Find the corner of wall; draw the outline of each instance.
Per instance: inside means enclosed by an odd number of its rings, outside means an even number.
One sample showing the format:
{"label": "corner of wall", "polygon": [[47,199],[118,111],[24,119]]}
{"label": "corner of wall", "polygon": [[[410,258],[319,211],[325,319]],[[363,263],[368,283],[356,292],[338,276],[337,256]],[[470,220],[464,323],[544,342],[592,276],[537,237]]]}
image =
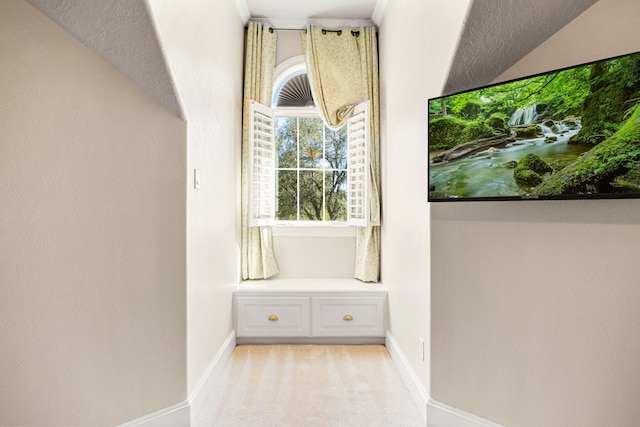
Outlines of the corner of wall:
{"label": "corner of wall", "polygon": [[398,370],[406,385],[420,413],[425,421],[427,420],[427,403],[429,399],[428,394],[421,382],[402,351],[399,345],[392,335],[390,331],[387,331],[385,345],[394,364]]}
{"label": "corner of wall", "polygon": [[216,354],[189,396],[190,412],[190,421],[193,423],[204,407],[207,401],[207,398],[213,388],[214,388],[216,379],[222,374],[224,368],[231,356],[236,346],[236,340],[235,331],[232,331],[227,338]]}
{"label": "corner of wall", "polygon": [[437,401],[429,399],[427,403],[427,418],[429,427],[505,427],[488,420],[487,420]]}
{"label": "corner of wall", "polygon": [[377,0],[372,15],[372,20],[376,26],[380,25],[384,16],[384,14],[388,4],[388,0]]}
{"label": "corner of wall", "polygon": [[236,0],[236,5],[238,12],[239,15],[243,24],[247,23],[251,17],[249,9],[246,3],[246,0]]}
{"label": "corner of wall", "polygon": [[224,368],[231,356],[236,346],[235,332],[231,332],[214,357],[187,400],[175,404],[117,426],[118,427],[188,427],[192,425],[206,404],[208,396],[214,387],[217,378],[221,376]]}

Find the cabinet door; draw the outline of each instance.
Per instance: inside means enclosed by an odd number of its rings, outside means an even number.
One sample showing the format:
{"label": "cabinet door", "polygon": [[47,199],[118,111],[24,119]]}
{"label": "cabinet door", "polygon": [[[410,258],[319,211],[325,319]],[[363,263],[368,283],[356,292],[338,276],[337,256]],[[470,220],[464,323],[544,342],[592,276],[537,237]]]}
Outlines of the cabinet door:
{"label": "cabinet door", "polygon": [[236,296],[236,316],[237,322],[236,333],[238,337],[296,337],[309,335],[309,297],[252,297]]}
{"label": "cabinet door", "polygon": [[384,296],[373,296],[369,297],[312,297],[312,325],[311,330],[312,336],[331,336],[335,337],[346,336],[363,337],[384,336],[383,318],[384,320]]}

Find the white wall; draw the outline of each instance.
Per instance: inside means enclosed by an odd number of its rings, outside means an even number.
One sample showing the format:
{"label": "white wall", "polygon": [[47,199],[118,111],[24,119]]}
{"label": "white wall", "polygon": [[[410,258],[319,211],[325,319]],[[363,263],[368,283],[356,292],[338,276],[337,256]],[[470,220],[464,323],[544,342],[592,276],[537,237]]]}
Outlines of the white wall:
{"label": "white wall", "polygon": [[[640,385],[640,289],[637,278],[637,262],[640,249],[640,200],[603,200],[589,201],[508,202],[434,204],[431,209],[432,321],[432,351],[431,394],[434,399],[507,426],[531,427],[602,426],[630,427],[638,425]],[[640,3],[634,0],[601,0],[504,74],[501,79],[515,77],[632,51],[640,50],[640,39],[637,32]]]}
{"label": "white wall", "polygon": [[185,124],[143,91],[22,0],[2,0],[0,8],[0,178],[0,425],[114,425],[186,399],[185,209]]}
{"label": "white wall", "polygon": [[[389,1],[379,29],[381,99],[382,217],[382,281],[389,289],[390,317],[390,330],[422,383],[425,391],[429,390],[429,348],[430,320],[429,259],[430,255],[429,208],[427,201],[427,99],[440,93],[458,38],[469,1],[465,0],[442,2],[418,0]],[[420,360],[418,348],[419,336],[425,339],[425,360]]]}
{"label": "white wall", "polygon": [[[192,391],[232,330],[232,289],[239,279],[239,199],[243,73],[244,27],[233,1],[192,0],[178,3],[172,0],[151,0],[149,4],[170,71],[174,79],[187,121],[187,144],[188,154],[186,167],[187,197],[186,203],[187,217],[187,327],[188,391]],[[201,189],[195,190],[193,186],[193,169],[199,169],[201,174]]]}

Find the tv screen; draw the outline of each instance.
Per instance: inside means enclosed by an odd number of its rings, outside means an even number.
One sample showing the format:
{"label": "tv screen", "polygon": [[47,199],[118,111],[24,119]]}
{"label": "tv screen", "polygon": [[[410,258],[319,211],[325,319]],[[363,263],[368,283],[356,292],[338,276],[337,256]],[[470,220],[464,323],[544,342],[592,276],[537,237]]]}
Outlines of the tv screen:
{"label": "tv screen", "polygon": [[436,98],[428,99],[429,201],[513,200],[531,199],[607,198],[640,197],[640,52],[544,73]]}

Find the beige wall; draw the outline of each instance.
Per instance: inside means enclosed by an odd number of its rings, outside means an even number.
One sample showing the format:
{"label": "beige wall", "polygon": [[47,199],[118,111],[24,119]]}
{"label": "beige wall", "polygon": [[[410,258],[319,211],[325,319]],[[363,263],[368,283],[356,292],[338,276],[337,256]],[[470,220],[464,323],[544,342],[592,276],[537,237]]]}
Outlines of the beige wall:
{"label": "beige wall", "polygon": [[[432,357],[431,394],[434,399],[507,426],[533,427],[604,426],[629,427],[638,426],[640,385],[640,289],[637,278],[637,262],[640,251],[640,200],[590,201],[511,202],[434,204],[431,208]],[[640,5],[636,0],[601,0],[505,73],[501,79],[524,75],[632,51],[640,50],[637,28]]]}
{"label": "beige wall", "polygon": [[302,30],[281,30],[277,32],[276,67],[284,61],[292,57],[303,54],[302,49],[301,38]]}
{"label": "beige wall", "polygon": [[[389,1],[379,31],[381,102],[381,138],[383,213],[382,240],[382,281],[389,288],[390,330],[425,389],[429,391],[429,345],[430,323],[429,259],[430,255],[429,206],[427,202],[427,98],[440,93],[462,26],[469,1],[465,0],[442,2],[415,0]],[[425,339],[425,360],[420,360],[418,346],[420,337]]]}
{"label": "beige wall", "polygon": [[[149,4],[170,71],[174,79],[187,121],[187,143],[188,153],[185,178],[187,185],[187,252],[187,331],[188,389],[190,394],[232,330],[232,288],[238,282],[239,268],[239,200],[244,32],[242,23],[233,1],[195,0],[177,3],[173,0],[151,0]],[[201,189],[195,190],[193,186],[193,174],[195,168],[201,172]]]}
{"label": "beige wall", "polygon": [[186,124],[22,0],[2,0],[0,6],[0,241],[0,425],[114,425],[186,399],[185,201]]}

